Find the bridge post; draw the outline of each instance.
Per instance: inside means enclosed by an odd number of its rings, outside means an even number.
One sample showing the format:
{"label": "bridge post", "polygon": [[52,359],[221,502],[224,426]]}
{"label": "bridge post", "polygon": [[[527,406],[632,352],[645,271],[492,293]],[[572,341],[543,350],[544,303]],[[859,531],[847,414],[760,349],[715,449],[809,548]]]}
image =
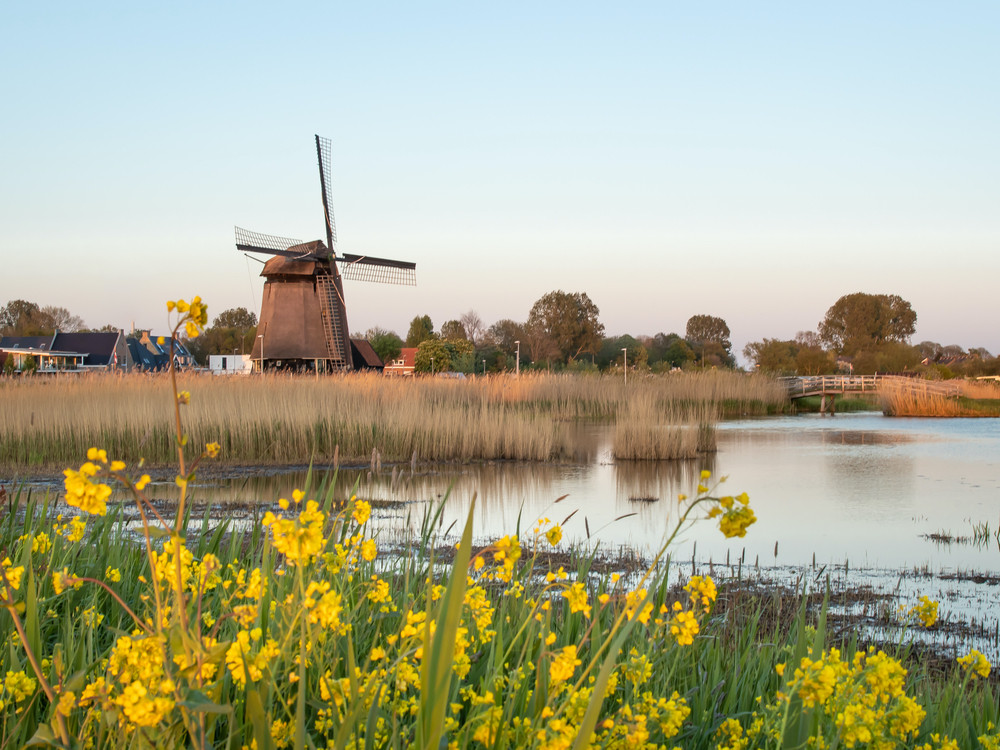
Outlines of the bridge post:
{"label": "bridge post", "polygon": [[826,414],[828,401],[829,399],[829,412],[831,416],[835,415],[835,398],[836,394],[832,393],[828,394],[824,392],[821,396],[820,415]]}

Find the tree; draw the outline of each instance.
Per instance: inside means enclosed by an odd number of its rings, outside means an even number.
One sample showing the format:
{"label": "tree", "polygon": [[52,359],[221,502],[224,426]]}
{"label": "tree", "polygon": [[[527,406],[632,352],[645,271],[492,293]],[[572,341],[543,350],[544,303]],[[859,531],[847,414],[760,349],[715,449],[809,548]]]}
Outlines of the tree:
{"label": "tree", "polygon": [[649,365],[659,370],[667,370],[682,367],[686,362],[695,360],[696,356],[686,341],[677,333],[665,333],[661,332],[654,335],[647,345]]}
{"label": "tree", "polygon": [[395,359],[399,356],[404,342],[396,333],[377,326],[369,329],[364,336],[369,342],[384,364],[388,363]]}
{"label": "tree", "polygon": [[425,339],[417,348],[415,359],[415,372],[431,372],[435,373],[455,371],[457,363],[469,369],[460,371],[471,371],[474,354],[474,348],[471,343],[465,340],[444,340],[437,338]]}
{"label": "tree", "polygon": [[601,345],[604,327],[599,320],[599,310],[586,293],[567,293],[560,290],[548,293],[535,302],[529,314],[528,327],[534,333],[548,339],[550,344],[547,348],[563,361],[571,361],[584,353],[597,353]]}
{"label": "tree", "polygon": [[474,346],[478,346],[482,343],[481,338],[485,330],[485,326],[482,320],[476,311],[471,309],[458,318],[463,326],[467,339],[472,342]]}
{"label": "tree", "polygon": [[203,365],[207,364],[209,355],[230,354],[235,352],[249,353],[255,339],[258,321],[256,315],[242,307],[224,310],[215,317],[211,326],[205,329],[202,335],[188,342],[187,346],[198,363]]}
{"label": "tree", "polygon": [[515,341],[524,340],[524,326],[510,319],[501,319],[488,328],[484,337],[487,344],[491,344],[501,351],[511,354],[515,353],[517,346]]}
{"label": "tree", "polygon": [[457,320],[449,320],[442,325],[440,333],[440,338],[447,340],[468,340],[467,334],[465,329],[461,322]]}
{"label": "tree", "polygon": [[255,329],[258,323],[258,321],[255,313],[247,311],[245,307],[239,307],[226,310],[220,313],[213,321],[213,327],[233,328],[244,329]]}
{"label": "tree", "polygon": [[708,315],[700,314],[692,316],[687,322],[685,338],[698,356],[703,365],[724,366],[731,366],[735,363],[731,353],[730,330],[725,320],[719,317]]}
{"label": "tree", "polygon": [[840,354],[852,357],[865,350],[874,350],[886,342],[907,343],[915,330],[917,315],[908,302],[897,295],[855,293],[842,296],[829,309],[819,325],[819,334],[823,342]]}
{"label": "tree", "polygon": [[51,318],[43,313],[40,307],[35,303],[24,300],[12,300],[0,310],[0,335],[20,336],[43,335],[54,333],[54,329]]}
{"label": "tree", "polygon": [[411,322],[405,342],[407,347],[417,347],[424,341],[434,337],[433,323],[428,315],[416,316]]}
{"label": "tree", "polygon": [[919,364],[921,359],[920,349],[899,341],[886,341],[876,346],[858,351],[853,360],[853,373],[861,375],[879,373],[899,373],[911,370]]}
{"label": "tree", "polygon": [[766,338],[758,342],[750,342],[743,348],[743,354],[754,366],[758,371],[781,375],[791,375],[796,373],[796,357],[799,348],[794,341],[786,341]]}
{"label": "tree", "polygon": [[41,314],[47,318],[52,327],[53,331],[68,332],[78,332],[86,329],[86,325],[80,317],[72,314],[66,308],[54,306],[46,306],[41,309]]}

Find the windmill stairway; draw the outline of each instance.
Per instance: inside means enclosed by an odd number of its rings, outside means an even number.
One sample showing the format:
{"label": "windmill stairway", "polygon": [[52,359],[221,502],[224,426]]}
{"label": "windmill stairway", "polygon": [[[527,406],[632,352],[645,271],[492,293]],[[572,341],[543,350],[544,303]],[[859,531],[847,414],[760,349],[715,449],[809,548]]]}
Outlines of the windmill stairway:
{"label": "windmill stairway", "polygon": [[323,330],[331,367],[335,369],[347,369],[348,365],[343,347],[344,339],[341,329],[341,316],[340,311],[342,303],[332,275],[320,275],[316,277],[318,293],[323,320]]}

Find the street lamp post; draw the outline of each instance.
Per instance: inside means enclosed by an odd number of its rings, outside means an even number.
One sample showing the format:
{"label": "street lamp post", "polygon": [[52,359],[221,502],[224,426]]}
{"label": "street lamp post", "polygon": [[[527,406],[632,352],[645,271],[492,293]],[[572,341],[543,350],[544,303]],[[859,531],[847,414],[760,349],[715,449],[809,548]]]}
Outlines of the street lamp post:
{"label": "street lamp post", "polygon": [[264,334],[258,334],[257,338],[261,340],[260,363],[260,371],[262,375],[264,371],[263,369],[264,363]]}
{"label": "street lamp post", "polygon": [[483,363],[483,372],[485,378],[486,372],[486,360],[484,357],[482,361]]}
{"label": "street lamp post", "polygon": [[518,339],[515,343],[517,347],[516,354],[516,375],[519,379],[519,370],[520,348],[520,342]]}
{"label": "street lamp post", "polygon": [[624,382],[627,386],[627,348],[623,348],[623,358],[624,378]]}
{"label": "street lamp post", "polygon": [[432,376],[434,372],[434,358],[433,355],[430,359],[430,365],[431,365],[430,369]]}

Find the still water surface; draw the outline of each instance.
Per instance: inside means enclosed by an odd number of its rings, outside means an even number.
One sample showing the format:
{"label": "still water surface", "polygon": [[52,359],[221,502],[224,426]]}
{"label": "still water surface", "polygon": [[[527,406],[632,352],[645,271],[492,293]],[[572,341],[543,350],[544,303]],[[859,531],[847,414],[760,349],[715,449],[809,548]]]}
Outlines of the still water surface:
{"label": "still water surface", "polygon": [[[724,494],[748,493],[759,521],[743,539],[727,540],[708,522],[688,528],[674,549],[679,558],[724,562],[727,557],[765,566],[804,565],[812,562],[861,568],[900,569],[927,565],[933,570],[1000,571],[1000,552],[995,537],[986,545],[936,543],[924,537],[936,533],[970,537],[974,523],[988,523],[992,534],[1000,524],[1000,419],[899,419],[864,413],[831,416],[810,415],[730,421],[720,425],[717,455],[687,462],[614,462],[610,455],[612,428],[605,425],[573,425],[578,464],[527,464],[500,462],[427,467],[382,467],[382,471],[341,470],[337,495],[345,495],[358,479],[360,497],[404,504],[379,510],[375,518],[386,534],[418,523],[425,506],[449,493],[442,525],[463,524],[473,495],[477,495],[476,534],[479,541],[514,532],[520,515],[522,531],[543,515],[557,522],[577,511],[565,527],[566,540],[598,542],[605,549],[628,546],[647,553],[654,551],[677,520],[677,494],[691,493],[703,468],[730,479],[721,488]],[[304,482],[304,471],[214,482],[197,488],[203,500],[272,503]]]}

